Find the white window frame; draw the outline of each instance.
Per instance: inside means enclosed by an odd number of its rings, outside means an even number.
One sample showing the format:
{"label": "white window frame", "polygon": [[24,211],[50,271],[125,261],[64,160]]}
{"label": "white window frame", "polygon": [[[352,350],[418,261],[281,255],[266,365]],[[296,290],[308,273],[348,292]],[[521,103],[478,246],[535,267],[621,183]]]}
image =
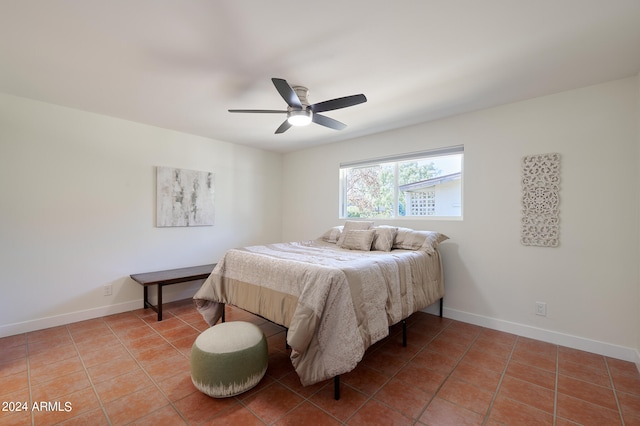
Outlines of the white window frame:
{"label": "white window frame", "polygon": [[[463,216],[464,182],[464,145],[458,145],[456,146],[443,148],[376,158],[363,160],[344,162],[339,165],[340,176],[339,183],[339,219],[349,219],[347,214],[346,185],[346,170],[355,167],[363,167],[374,166],[387,163],[395,163],[394,184],[394,212],[391,218],[379,218],[373,217],[369,219],[417,220],[462,220]],[[399,213],[399,197],[400,193],[398,181],[398,163],[413,160],[446,156],[454,154],[462,154],[460,175],[461,185],[461,189],[460,200],[462,204],[460,207],[460,215],[450,216],[424,215],[426,216],[401,216]]]}

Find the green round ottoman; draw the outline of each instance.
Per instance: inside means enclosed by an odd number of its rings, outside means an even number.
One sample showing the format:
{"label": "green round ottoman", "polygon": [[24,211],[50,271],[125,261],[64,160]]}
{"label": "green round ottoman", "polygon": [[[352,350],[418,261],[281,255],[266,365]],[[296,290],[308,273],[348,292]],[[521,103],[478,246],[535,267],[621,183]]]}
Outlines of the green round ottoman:
{"label": "green round ottoman", "polygon": [[197,337],[193,345],[191,353],[190,364],[192,382],[198,390],[210,396],[218,398],[235,396],[252,388],[258,384],[266,372],[268,363],[268,351],[266,338],[263,332],[255,325],[247,322],[233,321],[218,324],[206,330]]}

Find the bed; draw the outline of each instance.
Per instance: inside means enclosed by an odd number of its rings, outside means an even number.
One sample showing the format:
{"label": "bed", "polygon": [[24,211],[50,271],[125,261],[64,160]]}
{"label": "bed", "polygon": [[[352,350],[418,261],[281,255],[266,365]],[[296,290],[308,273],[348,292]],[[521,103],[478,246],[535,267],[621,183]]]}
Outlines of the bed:
{"label": "bed", "polygon": [[291,361],[304,386],[337,377],[352,370],[362,358],[367,348],[388,335],[390,326],[443,298],[444,288],[441,258],[437,246],[448,237],[441,233],[386,226],[373,226],[373,222],[347,221],[344,225],[333,227],[316,240],[246,247],[228,250],[194,297],[195,304],[209,325],[214,325],[224,312],[224,304],[231,304],[287,328],[287,343],[291,348]]}

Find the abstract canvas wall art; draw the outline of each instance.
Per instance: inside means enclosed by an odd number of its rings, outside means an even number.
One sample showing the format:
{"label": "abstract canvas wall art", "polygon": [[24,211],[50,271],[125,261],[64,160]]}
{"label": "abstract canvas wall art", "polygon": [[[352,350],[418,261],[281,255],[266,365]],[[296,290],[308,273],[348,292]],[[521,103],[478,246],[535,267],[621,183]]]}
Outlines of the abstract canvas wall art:
{"label": "abstract canvas wall art", "polygon": [[164,227],[210,226],[214,224],[214,173],[208,172],[158,166],[156,171],[157,177],[157,202],[156,227]]}
{"label": "abstract canvas wall art", "polygon": [[525,156],[522,160],[522,213],[521,244],[531,246],[554,247],[559,246],[559,218],[560,154],[556,153]]}

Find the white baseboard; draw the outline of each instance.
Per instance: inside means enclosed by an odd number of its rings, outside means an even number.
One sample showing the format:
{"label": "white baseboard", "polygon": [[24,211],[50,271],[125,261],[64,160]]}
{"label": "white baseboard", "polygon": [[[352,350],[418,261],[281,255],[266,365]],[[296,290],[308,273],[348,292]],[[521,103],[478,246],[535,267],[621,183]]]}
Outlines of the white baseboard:
{"label": "white baseboard", "polygon": [[[4,325],[0,325],[0,338],[49,328],[120,313],[139,309],[143,307],[143,301],[140,299],[126,302],[73,312],[16,323]],[[164,304],[174,301],[192,297],[195,292],[190,289],[186,289],[169,295],[163,295]],[[150,303],[156,304],[155,297],[150,297]]]}
{"label": "white baseboard", "polygon": [[32,320],[4,325],[0,326],[0,337],[4,337],[39,330],[72,323],[138,309],[142,307],[142,299],[139,300],[126,302],[114,305],[110,305],[48,317],[40,318]]}
{"label": "white baseboard", "polygon": [[634,362],[639,372],[640,372],[640,353],[637,348],[635,351],[635,357]]}
{"label": "white baseboard", "polygon": [[444,307],[444,317],[484,327],[550,343],[598,354],[617,359],[633,362],[640,368],[640,354],[636,348],[630,348],[562,333],[521,324],[483,316]]}

